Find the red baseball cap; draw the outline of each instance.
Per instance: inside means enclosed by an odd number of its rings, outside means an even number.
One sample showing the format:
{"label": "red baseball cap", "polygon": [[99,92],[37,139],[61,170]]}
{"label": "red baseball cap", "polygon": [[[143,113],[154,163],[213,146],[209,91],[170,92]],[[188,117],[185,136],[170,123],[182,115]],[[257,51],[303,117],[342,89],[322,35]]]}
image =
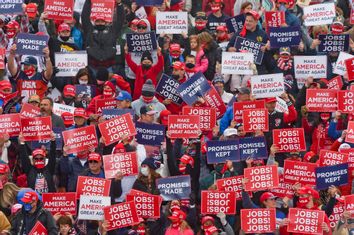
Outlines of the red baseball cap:
{"label": "red baseball cap", "polygon": [[65,112],[61,114],[62,119],[63,119],[65,127],[66,126],[70,126],[74,124],[74,118],[73,114],[68,112]]}
{"label": "red baseball cap", "polygon": [[60,24],[58,28],[58,32],[69,31],[70,33],[71,29],[70,26],[68,24],[64,23]]}
{"label": "red baseball cap", "polygon": [[113,154],[122,153],[126,152],[125,151],[125,148],[123,143],[118,143],[114,148]]}
{"label": "red baseball cap", "polygon": [[32,18],[36,17],[37,13],[37,4],[33,3],[28,3],[30,4],[27,4],[26,8],[26,12],[28,16],[28,17]]}
{"label": "red baseball cap", "polygon": [[204,216],[201,221],[201,223],[202,225],[208,221],[211,221],[214,225],[215,223],[215,219],[211,216]]}
{"label": "red baseball cap", "polygon": [[0,164],[0,174],[4,174],[8,172],[9,170],[9,168],[7,164]]}
{"label": "red baseball cap", "polygon": [[312,196],[313,198],[318,199],[320,198],[319,192],[308,186],[303,186],[305,187],[301,187],[297,192],[299,195],[303,194],[307,194]]}
{"label": "red baseball cap", "polygon": [[160,118],[161,124],[167,126],[168,124],[168,116],[172,114],[171,113],[169,110],[166,109],[160,112]]}
{"label": "red baseball cap", "polygon": [[94,18],[95,21],[100,20],[101,20],[105,21],[106,19],[104,14],[97,14]]}
{"label": "red baseball cap", "polygon": [[272,98],[267,98],[265,99],[265,103],[268,103],[277,102],[276,97],[270,97]]}
{"label": "red baseball cap", "polygon": [[182,163],[189,164],[193,167],[194,167],[194,160],[191,156],[184,154],[180,159],[180,160]]}
{"label": "red baseball cap", "polygon": [[38,149],[33,150],[32,155],[33,157],[39,155],[40,155],[44,157],[46,156],[46,152],[42,149],[38,148]]}
{"label": "red baseball cap", "polygon": [[176,61],[174,62],[172,67],[175,69],[180,70],[185,70],[185,64],[184,63],[179,61]]}
{"label": "red baseball cap", "polygon": [[174,43],[170,45],[169,50],[172,51],[181,51],[181,46],[179,44],[175,43]]}
{"label": "red baseball cap", "polygon": [[0,80],[0,89],[12,89],[12,87],[10,81],[6,80],[2,80],[1,82]]}
{"label": "red baseball cap", "polygon": [[215,226],[211,226],[209,227],[204,230],[205,234],[206,235],[211,235],[216,232],[218,232],[218,230]]}
{"label": "red baseball cap", "polygon": [[259,13],[253,10],[250,11],[245,14],[248,15],[252,15],[255,20],[259,20],[260,16],[261,15],[257,14]]}
{"label": "red baseball cap", "polygon": [[76,89],[74,85],[65,85],[63,91],[64,96],[70,96],[75,97],[76,93]]}
{"label": "red baseball cap", "polygon": [[90,160],[100,162],[101,160],[101,156],[97,153],[90,153],[88,157],[88,161],[92,161]]}
{"label": "red baseball cap", "polygon": [[21,202],[28,203],[29,203],[33,201],[37,201],[38,200],[38,196],[36,192],[32,191],[28,192],[26,192],[21,200],[23,201]]}
{"label": "red baseball cap", "polygon": [[270,192],[266,192],[262,194],[260,198],[260,202],[262,203],[267,200],[270,199],[274,199],[278,198],[272,193]]}
{"label": "red baseball cap", "polygon": [[305,162],[310,162],[311,158],[315,156],[316,154],[312,151],[307,152],[304,156],[303,159]]}
{"label": "red baseball cap", "polygon": [[186,214],[181,210],[176,210],[174,211],[173,211],[172,215],[168,217],[171,220],[185,220],[186,218]]}
{"label": "red baseball cap", "polygon": [[77,117],[81,117],[87,119],[86,113],[85,109],[81,108],[76,108],[74,111],[74,115],[72,116]]}

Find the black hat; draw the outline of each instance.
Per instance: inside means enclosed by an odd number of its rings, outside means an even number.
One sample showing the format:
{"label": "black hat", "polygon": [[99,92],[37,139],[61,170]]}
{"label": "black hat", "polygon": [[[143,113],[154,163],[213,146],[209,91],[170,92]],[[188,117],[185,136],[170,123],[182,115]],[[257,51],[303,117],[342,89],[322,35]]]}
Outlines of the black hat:
{"label": "black hat", "polygon": [[149,61],[153,62],[153,60],[150,52],[148,51],[144,51],[141,58],[141,62],[143,62],[145,60],[151,60]]}

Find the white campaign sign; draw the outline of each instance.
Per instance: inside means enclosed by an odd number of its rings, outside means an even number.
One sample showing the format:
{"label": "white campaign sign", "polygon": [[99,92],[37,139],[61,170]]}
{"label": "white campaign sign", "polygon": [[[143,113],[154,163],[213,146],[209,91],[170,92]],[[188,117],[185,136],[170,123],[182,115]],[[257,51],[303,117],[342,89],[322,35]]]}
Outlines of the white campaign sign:
{"label": "white campaign sign", "polygon": [[223,52],[222,55],[222,73],[225,74],[232,74],[249,75],[253,75],[253,71],[251,67],[253,63],[253,53],[249,53],[231,52]]}
{"label": "white campaign sign", "polygon": [[280,97],[276,97],[276,101],[277,99],[275,110],[282,113],[288,113],[288,107],[286,101],[285,101],[281,98]]}
{"label": "white campaign sign", "polygon": [[344,76],[344,75],[347,71],[346,69],[345,60],[353,58],[354,56],[345,52],[340,52],[334,68],[333,73]]}
{"label": "white campaign sign", "polygon": [[305,20],[304,18],[304,25],[307,26],[325,25],[330,24],[332,23],[334,18],[336,15],[335,8],[335,4],[333,3],[325,3],[321,4],[317,4],[308,6],[303,8]]}
{"label": "white campaign sign", "polygon": [[53,108],[52,110],[55,115],[61,116],[61,114],[65,112],[70,112],[68,113],[74,114],[75,108],[75,107],[67,105],[56,103],[53,104]]}
{"label": "white campaign sign", "polygon": [[294,62],[295,78],[306,78],[310,76],[314,77],[315,78],[323,78],[327,77],[327,57],[328,56],[325,55],[321,56],[294,56]]}
{"label": "white campaign sign", "polygon": [[166,34],[180,34],[184,33],[188,34],[188,16],[187,12],[162,12],[158,11],[156,14],[156,33],[159,34],[165,33]]}
{"label": "white campaign sign", "polygon": [[256,99],[261,98],[267,98],[279,96],[283,93],[284,93],[284,78],[282,73],[278,73],[276,74],[272,74],[262,75],[252,76],[251,79],[251,87],[252,95],[254,95]]}
{"label": "white campaign sign", "polygon": [[56,75],[56,76],[61,77],[74,77],[81,68],[85,68],[88,64],[88,59],[86,51],[77,51],[79,52],[63,53],[55,53],[55,65],[59,70],[59,71]]}
{"label": "white campaign sign", "polygon": [[104,215],[103,208],[111,205],[111,197],[99,196],[85,195],[81,195],[80,198],[80,203],[78,215],[78,219],[83,220],[102,220],[104,219]]}

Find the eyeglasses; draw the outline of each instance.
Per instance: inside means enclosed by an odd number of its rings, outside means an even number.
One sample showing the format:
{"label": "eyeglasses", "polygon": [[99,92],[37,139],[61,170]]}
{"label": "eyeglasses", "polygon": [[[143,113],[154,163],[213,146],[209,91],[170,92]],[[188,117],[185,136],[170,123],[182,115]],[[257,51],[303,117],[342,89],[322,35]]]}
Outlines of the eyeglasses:
{"label": "eyeglasses", "polygon": [[90,161],[87,162],[91,163],[98,163],[98,161],[90,160]]}
{"label": "eyeglasses", "polygon": [[147,26],[137,26],[137,29],[147,29]]}

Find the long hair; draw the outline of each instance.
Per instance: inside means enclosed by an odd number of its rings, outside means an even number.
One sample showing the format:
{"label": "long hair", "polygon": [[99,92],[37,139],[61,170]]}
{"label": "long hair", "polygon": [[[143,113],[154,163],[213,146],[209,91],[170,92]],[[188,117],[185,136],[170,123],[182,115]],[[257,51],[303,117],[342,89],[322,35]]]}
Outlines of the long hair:
{"label": "long hair", "polygon": [[197,42],[197,46],[196,51],[198,52],[200,49],[200,42],[197,35],[190,35],[189,37],[189,41],[194,40]]}
{"label": "long hair", "polygon": [[10,206],[14,205],[16,202],[16,197],[18,193],[20,190],[20,188],[15,184],[9,182],[4,185],[3,184],[3,188],[0,192],[0,206],[4,208],[8,208]]}
{"label": "long hair", "polygon": [[199,45],[201,45],[205,43],[206,50],[207,48],[208,50],[210,46],[213,41],[213,37],[207,32],[203,32],[199,34],[198,35],[198,41]]}
{"label": "long hair", "polygon": [[138,176],[138,180],[142,182],[145,185],[153,184],[155,183],[156,179],[161,178],[161,175],[154,170],[149,167],[149,172],[150,170],[151,178],[149,182],[149,177],[147,176],[145,176],[140,172]]}

